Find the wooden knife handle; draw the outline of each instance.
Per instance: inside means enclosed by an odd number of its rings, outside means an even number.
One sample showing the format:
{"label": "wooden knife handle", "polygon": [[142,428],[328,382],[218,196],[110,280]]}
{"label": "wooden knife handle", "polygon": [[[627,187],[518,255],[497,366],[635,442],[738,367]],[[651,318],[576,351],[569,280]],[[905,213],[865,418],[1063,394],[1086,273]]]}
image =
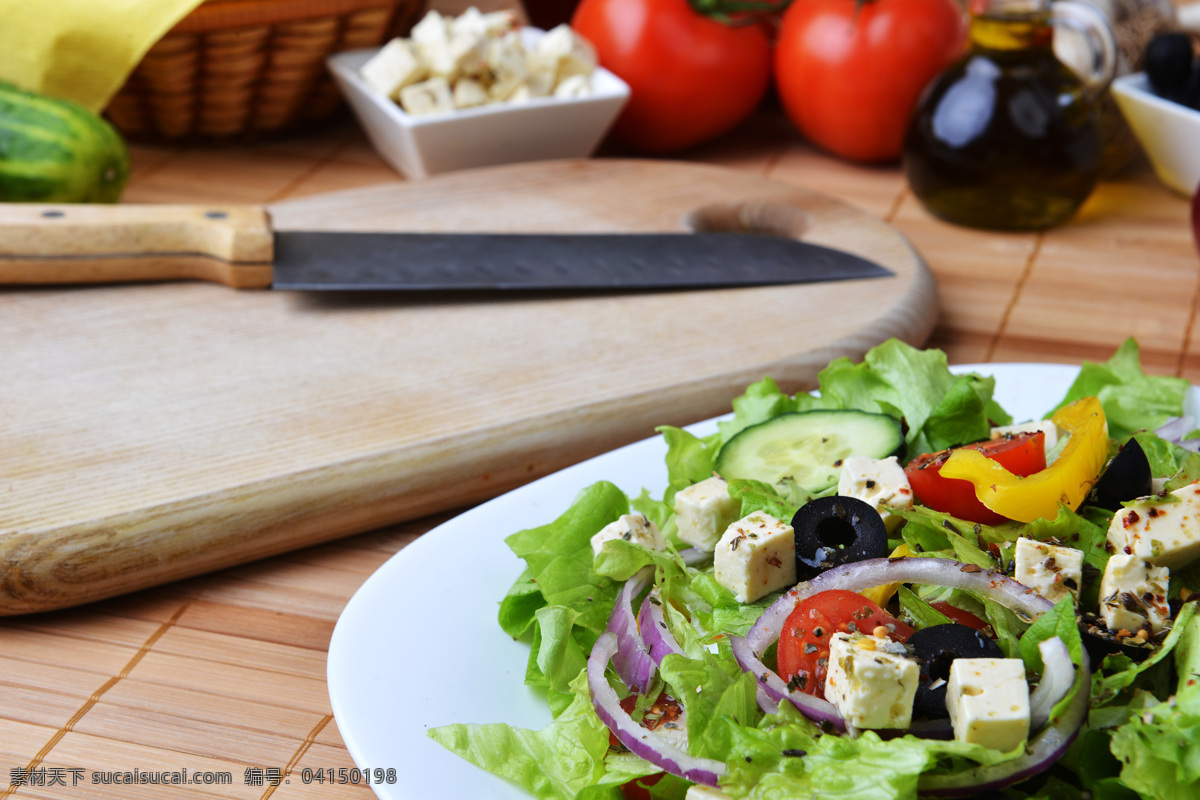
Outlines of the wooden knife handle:
{"label": "wooden knife handle", "polygon": [[0,203],[0,284],[88,284],[157,281],[185,279],[213,281],[237,288],[268,288],[272,282],[273,236],[268,212],[256,206],[99,205],[83,204],[49,205]]}

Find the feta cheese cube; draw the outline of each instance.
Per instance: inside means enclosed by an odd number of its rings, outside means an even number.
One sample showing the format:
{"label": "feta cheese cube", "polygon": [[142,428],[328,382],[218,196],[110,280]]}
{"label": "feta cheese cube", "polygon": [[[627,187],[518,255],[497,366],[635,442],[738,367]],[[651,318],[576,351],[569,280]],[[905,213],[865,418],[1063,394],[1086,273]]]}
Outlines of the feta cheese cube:
{"label": "feta cheese cube", "polygon": [[419,51],[423,51],[429,48],[436,48],[443,47],[448,43],[450,36],[450,21],[434,10],[430,10],[421,20],[414,25],[410,32],[410,38]]}
{"label": "feta cheese cube", "polygon": [[740,517],[740,503],[729,495],[727,485],[723,479],[714,476],[684,489],[675,494],[673,506],[677,519],[677,527],[680,540],[701,550],[712,552],[721,536],[729,526]]}
{"label": "feta cheese cube", "polygon": [[838,632],[831,637],[829,661],[824,695],[837,709],[849,725],[862,729],[908,728],[911,722],[913,704],[919,680],[919,665],[912,658],[892,652],[882,646],[887,640],[861,634],[849,634]]}
{"label": "feta cheese cube", "polygon": [[554,96],[567,98],[576,97],[584,97],[590,95],[592,90],[590,77],[586,75],[573,75],[560,82],[554,90]]}
{"label": "feta cheese cube", "polygon": [[534,70],[544,70],[556,75],[556,84],[573,75],[586,75],[591,73],[597,65],[595,50],[589,42],[578,34],[566,24],[562,24],[547,32],[539,41],[535,50],[529,55],[530,68]]}
{"label": "feta cheese cube", "polygon": [[701,784],[692,784],[688,789],[685,795],[685,800],[733,800],[730,796],[717,788]]}
{"label": "feta cheese cube", "polygon": [[903,519],[882,509],[884,505],[908,509],[913,508],[914,500],[912,490],[903,468],[894,456],[880,460],[868,457],[851,456],[844,459],[838,483],[837,494],[857,498],[869,504],[879,512],[889,531],[893,532],[903,523]]}
{"label": "feta cheese cube", "polygon": [[1077,599],[1082,579],[1083,552],[1074,548],[1049,544],[1020,536],[1017,541],[1015,551],[1015,579],[1047,599],[1055,603],[1069,595]]}
{"label": "feta cheese cube", "polygon": [[1166,499],[1145,498],[1116,512],[1110,525],[1108,539],[1118,554],[1135,555],[1156,565],[1174,569],[1184,567],[1200,557],[1200,483],[1193,483],[1176,490]]}
{"label": "feta cheese cube", "polygon": [[792,586],[796,583],[795,540],[793,527],[764,512],[755,512],[729,526],[716,546],[714,554],[714,577],[718,583],[730,590],[741,603],[753,602],[772,592]]}
{"label": "feta cheese cube", "polygon": [[1100,586],[1100,607],[1101,617],[1111,632],[1128,631],[1132,634],[1145,627],[1152,633],[1161,630],[1170,618],[1168,595],[1169,569],[1155,565],[1136,555],[1118,553],[1109,558]]}
{"label": "feta cheese cube", "polygon": [[607,541],[619,539],[637,544],[652,550],[665,551],[665,541],[657,525],[641,514],[625,514],[603,528],[591,538],[590,542],[594,555],[598,555]]}
{"label": "feta cheese cube", "polygon": [[411,44],[406,40],[397,38],[392,40],[387,44],[361,68],[360,73],[366,83],[377,91],[393,100],[398,99],[399,93],[405,87],[425,79],[427,75],[427,71]]}
{"label": "feta cheese cube", "polygon": [[485,66],[484,53],[488,40],[481,30],[473,30],[469,24],[456,28],[452,19],[440,16],[436,11],[431,11],[412,29],[411,38],[421,58],[427,65],[431,75],[444,78],[452,82],[461,75],[475,75]]}
{"label": "feta cheese cube", "polygon": [[1048,453],[1057,445],[1059,437],[1058,426],[1051,420],[1041,420],[991,428],[990,439],[997,439],[1002,438],[1007,435],[1015,435],[1040,431],[1044,432],[1044,449]]}
{"label": "feta cheese cube", "polygon": [[403,109],[408,113],[414,115],[422,115],[446,112],[454,109],[454,103],[449,84],[445,78],[436,77],[408,86],[401,90],[399,101]]}
{"label": "feta cheese cube", "polygon": [[469,78],[461,78],[454,83],[453,90],[453,100],[456,108],[468,108],[486,104],[489,100],[488,92],[482,83],[477,80]]}
{"label": "feta cheese cube", "polygon": [[[565,25],[539,38],[537,47],[526,50],[516,14],[507,10],[484,13],[472,5],[456,17],[445,16],[432,9],[413,27],[409,38],[392,40],[359,71],[370,86],[400,104],[409,114],[429,114],[499,102],[521,103],[540,97],[579,97],[591,93],[590,74],[597,66],[593,47]],[[439,83],[423,84],[436,78],[447,81],[449,102]],[[421,88],[407,92],[407,103],[400,95],[414,85]]]}
{"label": "feta cheese cube", "polygon": [[523,82],[508,96],[507,101],[514,104],[527,103],[535,97],[529,85]]}
{"label": "feta cheese cube", "polygon": [[501,101],[506,100],[525,82],[529,71],[526,61],[526,53],[518,35],[514,32],[491,41],[487,48],[485,57],[486,65],[493,79],[489,94],[493,100]]}
{"label": "feta cheese cube", "polygon": [[1007,753],[1025,742],[1029,734],[1030,722],[1029,691],[1022,659],[1004,658],[960,658],[952,661],[947,688],[946,701],[956,741],[979,744]]}
{"label": "feta cheese cube", "polygon": [[467,35],[482,38],[486,37],[493,38],[516,28],[518,24],[516,13],[506,10],[484,13],[480,12],[478,8],[471,6],[457,17],[450,21],[450,32],[452,36]]}
{"label": "feta cheese cube", "polygon": [[543,72],[533,71],[529,71],[526,76],[525,83],[531,97],[544,97],[552,95],[555,91],[554,76]]}

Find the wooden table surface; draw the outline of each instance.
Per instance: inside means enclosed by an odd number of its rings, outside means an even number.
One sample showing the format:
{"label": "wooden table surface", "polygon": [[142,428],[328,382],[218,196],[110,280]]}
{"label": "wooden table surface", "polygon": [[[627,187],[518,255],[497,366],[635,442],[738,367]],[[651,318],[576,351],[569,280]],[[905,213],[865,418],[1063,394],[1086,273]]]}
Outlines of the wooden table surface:
{"label": "wooden table surface", "polygon": [[[355,591],[385,560],[449,515],[445,514],[77,609],[0,620],[0,798],[371,797],[362,783],[304,782],[304,770],[354,768],[332,715],[324,677],[327,645],[340,612]],[[1200,381],[1200,343],[1196,332],[1200,263],[1187,226],[1187,203],[1162,187],[1142,160],[1101,186],[1074,222],[1044,234],[991,234],[952,227],[930,218],[912,197],[898,168],[855,166],[821,155],[795,135],[776,111],[766,108],[734,134],[681,157],[751,172],[836,196],[889,221],[912,240],[938,278],[942,313],[930,344],[944,349],[952,362],[1103,360],[1129,335],[1139,338],[1147,370]],[[343,121],[308,135],[260,144],[212,147],[134,147],[134,177],[125,198],[128,202],[265,202],[396,180],[350,121]],[[105,773],[183,771],[229,777],[224,785],[112,785]],[[609,144],[601,155],[624,155]]]}

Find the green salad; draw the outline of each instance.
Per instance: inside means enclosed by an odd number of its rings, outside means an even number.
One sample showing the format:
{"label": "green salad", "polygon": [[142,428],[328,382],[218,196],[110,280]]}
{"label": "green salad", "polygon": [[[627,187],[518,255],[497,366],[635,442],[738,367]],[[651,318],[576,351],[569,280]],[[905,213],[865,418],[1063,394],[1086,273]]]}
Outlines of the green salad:
{"label": "green salad", "polygon": [[495,724],[452,724],[428,731],[441,746],[546,800],[648,798],[843,798],[895,800],[928,796],[1106,800],[1200,798],[1200,623],[1192,597],[1200,595],[1200,457],[1183,406],[1187,381],[1144,374],[1136,341],[1128,340],[1105,364],[1085,363],[1067,394],[1042,420],[1014,420],[993,398],[994,378],[950,372],[944,353],[889,340],[868,352],[861,364],[839,358],[821,372],[816,393],[788,395],[769,377],[749,386],[711,436],[663,426],[669,484],[662,496],[628,496],[608,481],[585,488],[552,523],[511,534],[505,541],[527,566],[499,603],[498,625],[530,648],[525,683],[542,691],[554,719],[540,731]]}

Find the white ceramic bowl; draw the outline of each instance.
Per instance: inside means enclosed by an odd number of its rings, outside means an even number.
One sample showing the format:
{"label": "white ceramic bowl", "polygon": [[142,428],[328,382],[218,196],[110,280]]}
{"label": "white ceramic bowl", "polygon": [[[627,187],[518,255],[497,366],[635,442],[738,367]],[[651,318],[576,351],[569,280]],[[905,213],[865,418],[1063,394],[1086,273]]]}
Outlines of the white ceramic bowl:
{"label": "white ceramic bowl", "polygon": [[1112,93],[1124,117],[1148,156],[1159,178],[1170,188],[1189,198],[1195,193],[1200,182],[1200,112],[1153,94],[1144,73],[1134,73],[1117,79],[1112,83]]}
{"label": "white ceramic bowl", "polygon": [[[421,178],[444,172],[516,162],[587,157],[594,151],[629,98],[629,85],[599,66],[591,76],[592,94],[577,98],[538,98],[522,103],[500,103],[436,114],[416,116],[405,113],[398,104],[370,88],[359,74],[359,69],[379,50],[367,49],[339,53],[328,58],[329,67],[341,91],[377,152],[394,168],[408,178]],[[527,49],[545,33],[537,28],[526,27],[520,31]]]}

